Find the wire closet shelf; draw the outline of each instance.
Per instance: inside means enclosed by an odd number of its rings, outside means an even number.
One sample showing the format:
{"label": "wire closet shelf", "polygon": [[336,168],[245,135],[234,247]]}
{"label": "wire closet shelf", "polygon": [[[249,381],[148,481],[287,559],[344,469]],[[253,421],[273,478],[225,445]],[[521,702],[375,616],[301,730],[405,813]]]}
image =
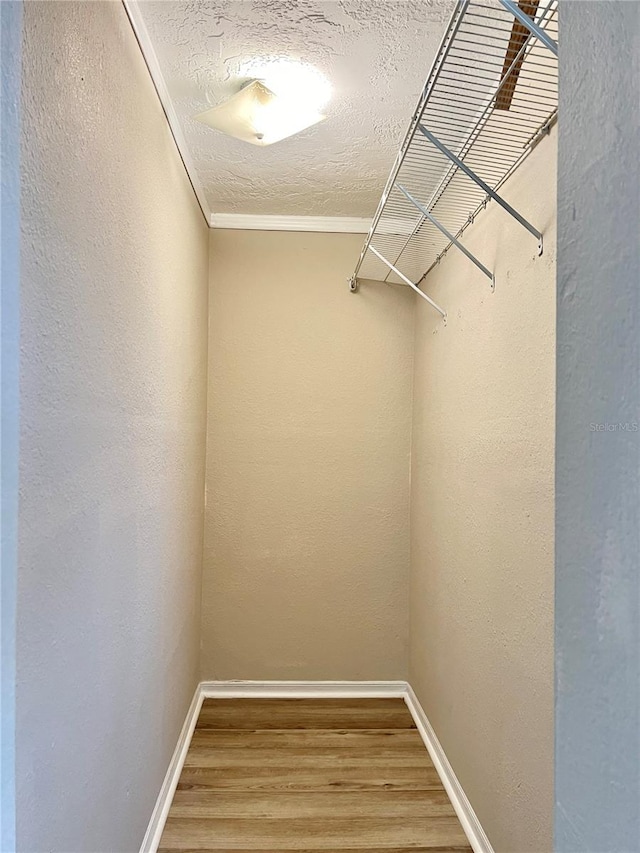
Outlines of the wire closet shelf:
{"label": "wire closet shelf", "polygon": [[498,190],[542,137],[549,132],[557,117],[558,37],[557,0],[459,0],[449,23],[377,209],[349,286],[353,292],[364,279],[411,286],[444,317],[446,313],[418,286],[453,245],[494,285],[493,272],[460,241],[461,234],[491,199],[526,228],[542,253],[542,233],[501,197]]}

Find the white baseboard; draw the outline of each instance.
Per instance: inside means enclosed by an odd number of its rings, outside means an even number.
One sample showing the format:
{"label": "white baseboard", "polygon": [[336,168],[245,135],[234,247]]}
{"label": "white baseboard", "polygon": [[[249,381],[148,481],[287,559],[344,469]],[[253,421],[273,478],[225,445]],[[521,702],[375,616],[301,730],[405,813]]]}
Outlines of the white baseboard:
{"label": "white baseboard", "polygon": [[139,853],[156,853],[173,798],[197,721],[204,697],[199,683],[196,689],[188,711],[166,774],[162,785],[144,838]]}
{"label": "white baseboard", "polygon": [[410,685],[403,681],[202,681],[196,689],[148,826],[141,848],[139,853],[156,853],[204,698],[403,698],[409,710],[468,839],[474,853],[493,853],[493,849],[443,750],[427,717]]}
{"label": "white baseboard", "polygon": [[412,716],[424,743],[468,839],[474,853],[493,853],[493,848],[460,783],[457,778],[437,737],[428,719],[411,686],[407,685],[405,696],[405,702]]}
{"label": "white baseboard", "polygon": [[251,681],[231,680],[202,682],[200,686],[205,698],[223,697],[228,698],[405,698],[408,685],[403,681]]}

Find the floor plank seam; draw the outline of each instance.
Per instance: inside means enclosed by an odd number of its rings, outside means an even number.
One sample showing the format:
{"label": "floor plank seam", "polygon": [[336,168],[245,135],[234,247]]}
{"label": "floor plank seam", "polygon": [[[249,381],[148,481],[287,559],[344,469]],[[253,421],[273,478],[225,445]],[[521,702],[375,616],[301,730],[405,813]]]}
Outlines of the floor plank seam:
{"label": "floor plank seam", "polygon": [[428,850],[434,853],[469,853],[471,848],[407,707],[401,698],[387,696],[380,698],[316,699],[204,698],[157,853],[206,853],[210,851],[299,851],[377,850],[389,852]]}

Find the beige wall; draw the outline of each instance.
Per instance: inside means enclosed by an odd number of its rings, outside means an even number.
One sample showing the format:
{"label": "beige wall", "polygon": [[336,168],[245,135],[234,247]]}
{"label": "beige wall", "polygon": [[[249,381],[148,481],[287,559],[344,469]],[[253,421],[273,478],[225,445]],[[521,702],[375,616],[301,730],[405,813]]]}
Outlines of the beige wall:
{"label": "beige wall", "polygon": [[130,853],[139,848],[197,681],[203,515],[206,377],[207,269],[208,233],[121,2],[29,2],[24,4],[23,88],[20,477],[17,672],[17,763],[18,849],[23,853]]}
{"label": "beige wall", "polygon": [[362,243],[362,236],[307,233],[214,231],[211,236],[209,403],[202,656],[202,678],[305,679],[392,679],[406,676],[407,649],[409,533],[409,459],[413,330],[413,301],[408,291],[379,284],[367,286],[355,297],[346,285]]}
{"label": "beige wall", "polygon": [[466,233],[465,242],[496,274],[496,293],[462,254],[452,251],[427,280],[428,291],[449,313],[446,328],[427,304],[416,304],[414,400],[412,453],[410,679],[459,778],[495,848],[499,853],[552,850],[553,764],[553,608],[555,292],[555,132],[552,139],[543,141],[504,187],[502,194],[545,233],[544,255],[537,258],[536,240],[492,202]]}

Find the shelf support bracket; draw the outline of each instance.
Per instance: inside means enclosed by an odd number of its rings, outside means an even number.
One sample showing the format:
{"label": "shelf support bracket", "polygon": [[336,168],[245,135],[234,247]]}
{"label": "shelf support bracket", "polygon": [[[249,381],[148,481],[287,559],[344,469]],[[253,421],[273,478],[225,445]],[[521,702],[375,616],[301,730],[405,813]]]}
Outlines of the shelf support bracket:
{"label": "shelf support bracket", "polygon": [[446,322],[446,312],[439,306],[426,294],[412,282],[371,245],[368,246],[369,250],[375,255],[393,272],[419,295],[429,303],[443,318]]}
{"label": "shelf support bracket", "polygon": [[508,11],[540,41],[557,57],[558,55],[558,44],[547,34],[545,30],[541,27],[512,0],[500,0],[501,5]]}
{"label": "shelf support bracket", "polygon": [[419,128],[422,134],[442,153],[458,168],[474,181],[485,193],[495,201],[533,235],[537,238],[538,242],[539,254],[542,254],[543,238],[542,233],[531,224],[496,192],[468,166],[451,151],[432,133],[423,125],[420,123]]}
{"label": "shelf support bracket", "polygon": [[451,233],[419,202],[400,184],[396,184],[397,187],[416,208],[445,236],[483,272],[491,281],[491,289],[495,290],[495,278],[493,273],[486,267]]}

